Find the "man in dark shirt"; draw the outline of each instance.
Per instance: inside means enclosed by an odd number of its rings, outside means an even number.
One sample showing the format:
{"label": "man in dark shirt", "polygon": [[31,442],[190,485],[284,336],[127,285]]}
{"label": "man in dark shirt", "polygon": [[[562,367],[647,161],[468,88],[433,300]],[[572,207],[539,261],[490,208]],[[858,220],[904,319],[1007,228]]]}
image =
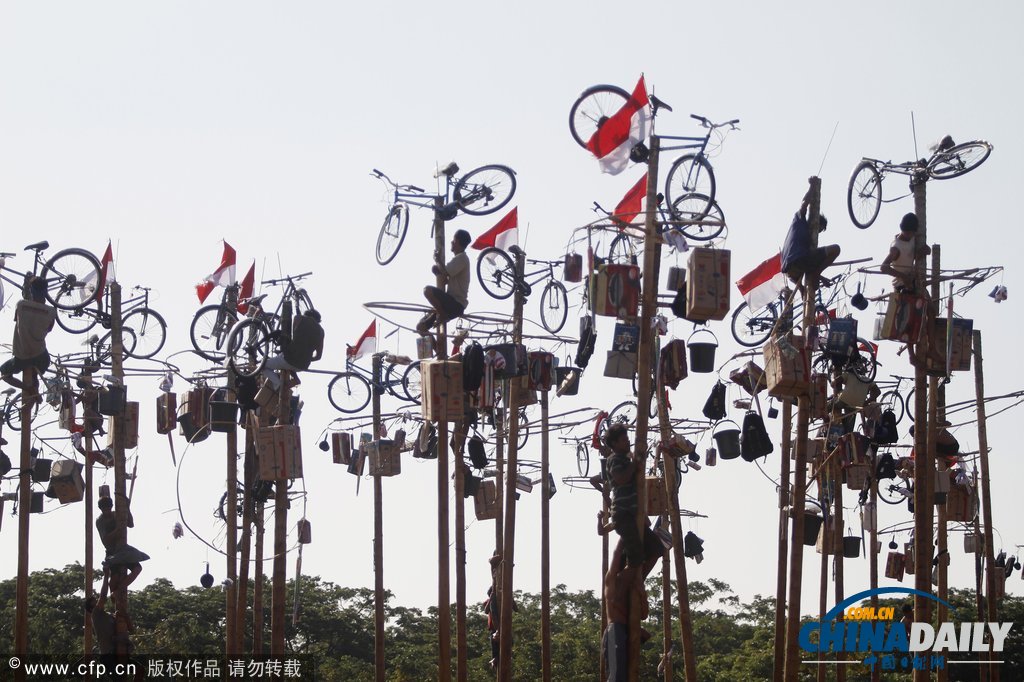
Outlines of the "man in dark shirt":
{"label": "man in dark shirt", "polygon": [[324,331],[321,325],[321,316],[316,310],[310,309],[294,317],[291,337],[282,337],[282,352],[267,361],[264,374],[276,389],[281,385],[276,370],[285,370],[296,372],[308,369],[311,363],[321,359],[323,351]]}
{"label": "man in dark shirt", "polygon": [[[817,278],[825,268],[835,262],[840,253],[840,247],[836,244],[811,248],[811,229],[806,218],[809,201],[805,198],[799,210],[795,215],[782,249],[781,260],[782,271],[794,282],[802,294],[804,290],[802,282],[805,275],[809,278]],[[828,221],[822,214],[819,219],[819,233],[825,231]]]}

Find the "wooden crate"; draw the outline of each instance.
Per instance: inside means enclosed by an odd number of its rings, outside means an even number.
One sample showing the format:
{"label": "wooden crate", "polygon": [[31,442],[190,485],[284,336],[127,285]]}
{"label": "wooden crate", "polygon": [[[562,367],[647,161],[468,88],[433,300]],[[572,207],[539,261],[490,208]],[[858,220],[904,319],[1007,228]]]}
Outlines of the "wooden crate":
{"label": "wooden crate", "polygon": [[462,364],[460,360],[437,360],[435,361],[424,361],[420,363],[422,395],[421,394],[422,413],[425,420],[453,422],[461,421],[464,417],[465,407],[465,394],[463,386]]}
{"label": "wooden crate", "polygon": [[84,494],[84,481],[82,477],[82,465],[74,460],[62,459],[54,462],[51,470],[49,488],[62,504],[82,501]]}
{"label": "wooden crate", "polygon": [[697,247],[690,250],[686,279],[686,318],[692,320],[723,320],[730,312],[730,295],[732,284],[730,273],[731,251],[704,247]]}
{"label": "wooden crate", "polygon": [[380,439],[371,442],[363,446],[369,460],[370,476],[398,476],[401,472],[401,461],[398,447],[393,440]]}
{"label": "wooden crate", "polygon": [[647,516],[660,516],[669,511],[669,505],[666,492],[664,478],[646,478],[646,489],[647,511]]}
{"label": "wooden crate", "polygon": [[298,425],[259,426],[256,433],[256,446],[259,465],[259,477],[263,480],[282,480],[303,478],[300,433]]}
{"label": "wooden crate", "polygon": [[790,336],[773,337],[768,340],[763,349],[767,390],[770,395],[777,397],[797,397],[808,395],[810,384],[810,359],[803,336],[794,335]]}
{"label": "wooden crate", "polygon": [[168,391],[157,396],[156,403],[157,433],[161,434],[167,434],[173,432],[177,424],[177,395]]}
{"label": "wooden crate", "polygon": [[477,520],[487,520],[496,519],[498,514],[497,499],[497,486],[495,480],[485,480],[480,483],[479,489],[474,497],[475,512]]}

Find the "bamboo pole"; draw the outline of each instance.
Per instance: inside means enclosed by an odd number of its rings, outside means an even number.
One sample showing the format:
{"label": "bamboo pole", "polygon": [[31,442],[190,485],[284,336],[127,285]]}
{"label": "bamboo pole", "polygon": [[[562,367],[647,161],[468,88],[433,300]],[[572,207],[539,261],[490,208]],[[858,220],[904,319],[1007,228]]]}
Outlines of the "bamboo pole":
{"label": "bamboo pole", "polygon": [[[448,682],[451,675],[451,631],[449,529],[448,486],[449,469],[448,448],[448,423],[440,419],[437,423],[437,444],[436,448],[438,465],[437,478],[438,512],[438,679]],[[442,216],[444,197],[436,197],[434,203],[433,233],[435,242],[435,260],[442,260],[445,252],[445,222]],[[447,359],[446,324],[438,314],[437,319],[435,351],[437,360]],[[439,289],[445,287],[444,275],[438,271],[435,284]]]}
{"label": "bamboo pole", "polygon": [[252,544],[252,529],[254,522],[254,505],[252,490],[256,477],[255,447],[252,433],[248,426],[250,420],[246,418],[243,433],[245,445],[243,464],[243,497],[242,532],[240,540],[240,555],[238,581],[236,595],[236,629],[235,650],[237,654],[245,653],[245,626],[248,603],[249,575]]}
{"label": "bamboo pole", "polygon": [[[927,355],[931,329],[930,323],[923,337],[926,341],[917,344],[918,365],[915,369],[915,425],[914,448],[915,455],[914,496],[914,536],[915,588],[921,592],[914,597],[914,621],[929,623],[931,600],[922,595],[930,592],[930,580],[929,559],[932,555],[933,517],[933,501],[930,491],[934,484],[934,466],[928,447],[929,422],[928,417],[928,383],[923,361]],[[926,174],[920,170],[914,177],[911,183],[918,225],[915,241],[915,283],[917,288],[922,288],[926,281],[927,260],[920,252],[923,246],[927,245],[926,200]],[[928,670],[914,670],[913,675],[914,682],[927,682],[931,676]]]}
{"label": "bamboo pole", "polygon": [[[986,622],[986,611],[984,601],[984,593],[982,571],[982,549],[976,545],[974,556],[977,622]],[[988,680],[986,663],[989,653],[981,650],[977,652],[979,663],[979,680]],[[983,543],[983,537],[980,528],[978,515],[975,515],[973,521],[975,543]],[[978,491],[978,472],[976,466],[972,475],[972,486],[974,490]]]}
{"label": "bamboo pole", "polygon": [[[84,493],[85,515],[85,546],[84,589],[87,600],[92,599],[94,595],[93,585],[94,569],[93,553],[94,549],[94,532],[93,528],[94,520],[93,507],[94,503],[93,484],[93,464],[92,460],[93,438],[91,434],[86,434],[83,439],[85,447],[85,489]],[[91,614],[85,612],[83,636],[83,653],[88,656],[92,653],[93,645],[93,631]]]}
{"label": "bamboo pole", "polygon": [[[844,573],[844,541],[845,511],[843,505],[844,488],[842,471],[839,460],[834,458],[832,464],[835,474],[834,481],[835,529],[833,558],[834,562],[834,603],[841,603],[845,598]],[[836,682],[845,682],[846,678],[845,652],[839,646],[835,656],[837,662],[836,669]],[[837,623],[846,620],[841,612],[836,618]]]}
{"label": "bamboo pole", "polygon": [[[125,420],[123,415],[118,415],[111,418],[111,436],[113,444],[115,487],[114,494],[114,510],[117,527],[115,534],[115,546],[121,546],[127,543],[127,537],[129,510],[126,486],[125,437]],[[112,373],[115,381],[124,386],[122,311],[121,307],[122,295],[120,284],[115,281],[109,284],[110,298],[112,360]],[[117,639],[117,653],[120,658],[129,655],[128,640],[130,618],[128,600],[128,591],[123,579],[127,570],[123,567],[111,568],[111,575],[116,574],[122,579],[117,589],[112,591],[116,608],[115,614]]]}
{"label": "bamboo pole", "polygon": [[[229,656],[238,654],[237,631],[238,576],[237,572],[238,560],[237,494],[238,478],[237,464],[238,452],[237,425],[233,423],[226,435],[227,480],[226,517],[226,571],[227,583],[224,590],[225,596],[226,624],[225,631],[225,653]],[[236,400],[235,389],[235,376],[233,372],[227,371],[227,400]]]}
{"label": "bamboo pole", "polygon": [[[610,553],[610,543],[608,533],[604,532],[601,537],[602,543],[602,553],[600,590],[601,600],[601,630],[598,641],[604,643],[604,634],[608,625],[607,605],[605,596],[604,581],[609,569]],[[610,508],[608,485],[602,485],[602,525],[609,518]],[[601,680],[606,680],[606,658],[602,647],[602,652],[599,665],[599,676]]]}
{"label": "bamboo pole", "polygon": [[[930,503],[935,511],[937,518],[937,594],[940,600],[946,600],[948,596],[946,562],[947,540],[947,508],[945,502],[935,505],[934,484],[937,475],[949,475],[944,471],[940,473],[936,471],[932,478],[933,486]],[[936,470],[938,422],[945,417],[944,400],[940,400],[940,392],[944,396],[944,386],[940,387],[938,379],[932,375],[929,379],[928,414],[928,457]],[[931,293],[934,311],[938,314],[940,306],[941,292],[940,284],[941,262],[941,245],[933,244],[931,256]],[[948,620],[948,610],[944,603],[940,602],[936,608],[937,619],[936,628]],[[935,669],[938,682],[945,682],[948,678],[947,666]]]}
{"label": "bamboo pole", "polygon": [[[32,403],[34,399],[27,395],[35,376],[35,369],[30,367],[23,370],[22,377],[23,382],[21,412],[21,442],[19,482],[18,525],[18,565],[16,591],[14,654],[19,657],[26,656],[29,652],[28,628],[29,544],[30,519],[32,495],[31,464],[30,460]],[[25,679],[24,667],[16,669],[16,679]]]}
{"label": "bamboo pole", "polygon": [[[518,472],[518,455],[520,382],[518,377],[508,381],[508,443],[504,519],[504,533],[501,568],[502,583],[499,634],[499,660],[498,679],[502,682],[512,682],[512,614],[514,606],[513,589],[516,517],[516,484]],[[514,298],[513,320],[513,344],[521,344],[524,293],[517,287]],[[522,277],[525,264],[525,254],[521,250],[514,255],[517,278]]]}
{"label": "bamboo pole", "polygon": [[551,662],[550,577],[550,502],[549,467],[549,387],[543,386],[540,391],[541,427],[541,593],[541,643],[542,681],[550,682],[552,678]]}
{"label": "bamboo pole", "polygon": [[[782,430],[779,497],[779,519],[777,551],[777,573],[774,642],[773,679],[782,679],[784,673],[785,651],[786,597],[787,589],[789,541],[789,515],[791,507],[790,472],[790,453],[792,446],[792,402],[788,399],[784,399],[781,412]],[[794,542],[802,542],[802,538],[794,538]]]}
{"label": "bamboo pole", "polygon": [[467,626],[466,606],[467,602],[466,568],[467,552],[466,546],[465,493],[465,447],[468,426],[463,423],[457,427],[457,441],[454,448],[455,462],[454,478],[455,522],[455,570],[456,592],[456,674],[458,682],[468,682]]}
{"label": "bamboo pole", "polygon": [[[988,454],[987,423],[985,402],[982,342],[982,331],[975,329],[973,333],[973,344],[977,418],[978,428],[979,458],[982,500],[982,520],[984,527],[984,544],[986,576],[986,621],[997,622],[997,607],[995,577],[993,572],[994,558],[993,519],[992,512],[989,459]],[[1000,665],[989,664],[989,680],[998,682],[1000,678]],[[990,660],[998,660],[997,652],[990,652]]]}
{"label": "bamboo pole", "polygon": [[[798,636],[800,627],[803,556],[804,515],[806,491],[807,445],[809,421],[809,396],[801,396],[798,401],[795,459],[793,464],[792,503],[792,526],[789,563],[789,575],[784,682],[796,682],[799,674],[800,658]],[[811,176],[807,195],[811,246],[817,248],[819,225],[821,180]],[[810,278],[805,284],[805,303],[814,300],[817,289],[816,278]],[[814,305],[805,305],[803,313],[803,328],[808,330],[814,321]]]}
{"label": "bamboo pole", "polygon": [[[673,682],[673,668],[671,652],[673,648],[671,586],[670,553],[667,549],[662,558],[662,615],[663,639],[662,677],[664,682]],[[662,514],[661,518],[662,524],[670,524],[668,514]]]}
{"label": "bamboo pole", "polygon": [[[373,476],[374,527],[373,553],[374,575],[374,655],[375,681],[381,682],[385,681],[385,629],[383,543],[383,505],[382,478],[378,473]],[[372,355],[372,404],[373,438],[379,440],[381,433],[381,403],[382,353],[378,352]]]}
{"label": "bamboo pole", "polygon": [[[878,502],[877,461],[877,445],[871,445],[872,465],[869,495],[871,520],[871,528],[869,536],[870,547],[869,580],[869,586],[873,593],[870,600],[871,607],[877,612],[879,605],[878,594],[873,592],[878,588],[879,581],[878,566],[878,525],[877,506]],[[874,665],[871,669],[871,682],[879,682],[881,674],[881,665]]]}
{"label": "bamboo pole", "polygon": [[[660,248],[657,217],[657,188],[660,140],[652,131],[650,139],[650,151],[648,160],[644,238],[644,256],[642,278],[642,301],[640,317],[640,335],[638,347],[637,379],[637,412],[634,455],[636,466],[637,514],[636,522],[642,538],[645,526],[647,509],[645,476],[646,478],[647,445],[653,371],[652,364],[652,350],[654,346],[654,332],[649,323],[657,313],[658,269],[660,261]],[[630,682],[638,680],[640,675],[641,620],[643,585],[643,574],[639,571],[630,598],[628,673]]]}
{"label": "bamboo pole", "polygon": [[264,561],[265,513],[265,503],[261,501],[255,505],[255,541],[254,546],[255,558],[253,598],[253,629],[252,652],[255,656],[263,654],[264,624],[264,616],[263,595],[265,578],[263,565]]}
{"label": "bamboo pole", "polygon": [[[822,532],[822,551],[819,564],[819,590],[818,621],[824,623],[827,610],[828,578],[828,546],[830,538],[827,532],[827,525],[823,525]],[[825,682],[827,678],[827,665],[819,662],[816,666],[816,682]],[[824,661],[827,653],[822,650],[817,658]],[[819,474],[819,480],[824,482],[826,477],[823,469]],[[829,469],[833,466],[834,460],[830,460],[824,467]],[[823,501],[823,510],[828,509]],[[835,519],[833,514],[833,530],[835,525]],[[828,522],[823,520],[823,524]]]}
{"label": "bamboo pole", "polygon": [[287,481],[278,479],[274,483],[274,522],[271,615],[271,655],[280,656],[285,654],[286,580],[287,528],[287,508],[288,502]]}

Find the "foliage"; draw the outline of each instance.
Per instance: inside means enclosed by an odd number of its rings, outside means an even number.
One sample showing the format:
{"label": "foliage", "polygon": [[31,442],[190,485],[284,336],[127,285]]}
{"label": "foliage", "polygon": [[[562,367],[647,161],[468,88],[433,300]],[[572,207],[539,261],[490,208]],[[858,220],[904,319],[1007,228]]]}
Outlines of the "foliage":
{"label": "foliage", "polygon": [[[293,623],[294,581],[287,583],[287,650],[314,656],[321,680],[367,680],[373,678],[374,628],[373,590],[362,588],[345,588],[312,576],[301,578],[299,618]],[[713,579],[689,583],[689,600],[699,679],[710,682],[745,682],[772,678],[775,599],[756,596],[749,603],[741,601],[725,583]],[[221,589],[175,588],[168,580],[160,579],[131,594],[131,611],[135,629],[133,637],[139,653],[217,654],[223,650],[225,596]],[[32,651],[76,656],[82,649],[84,571],[80,564],[34,572],[30,579],[30,644]],[[551,590],[552,678],[559,681],[592,680],[598,677],[600,646],[600,599],[591,591],[570,592],[560,584]],[[396,682],[436,679],[438,610],[426,610],[393,605],[388,593],[385,606],[387,679]],[[516,592],[514,679],[541,679],[541,595]],[[653,636],[643,649],[641,680],[661,679],[657,672],[662,650],[662,582],[657,571],[647,583],[651,614],[644,626]],[[467,660],[470,680],[494,679],[488,665],[490,647],[480,602],[467,608]],[[13,640],[15,579],[0,582],[0,655],[9,655]],[[1003,679],[1024,679],[1024,631],[1014,626],[1007,641]],[[967,622],[979,619],[973,591],[953,589],[949,594],[954,622]],[[678,605],[674,588],[670,592],[674,637],[673,679],[683,680],[683,662],[679,644]],[[1024,598],[1007,596],[999,606],[999,620],[1024,624]],[[264,584],[265,619],[264,651],[269,651],[271,585]],[[957,680],[979,680],[977,666],[957,666]],[[804,665],[802,679],[813,679],[814,668]],[[252,618],[246,623],[247,647],[251,647]],[[900,606],[899,600],[882,600],[882,605]],[[884,675],[883,679],[910,679],[902,675]],[[455,645],[455,619],[450,626]]]}

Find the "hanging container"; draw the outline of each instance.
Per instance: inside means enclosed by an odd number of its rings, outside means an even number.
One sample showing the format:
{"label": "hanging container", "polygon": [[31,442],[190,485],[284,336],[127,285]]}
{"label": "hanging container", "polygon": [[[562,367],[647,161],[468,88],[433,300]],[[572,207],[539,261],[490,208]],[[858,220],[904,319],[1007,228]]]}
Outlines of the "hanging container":
{"label": "hanging container", "polygon": [[[723,460],[729,460],[737,458],[741,456],[740,435],[740,430],[737,424],[731,420],[720,421],[713,434],[716,443],[719,457]],[[727,424],[731,424],[734,428],[721,428]]]}
{"label": "hanging container", "polygon": [[98,411],[102,414],[108,416],[119,416],[123,414],[126,406],[126,387],[117,385],[109,385],[100,394]]}
{"label": "hanging container", "polygon": [[[696,330],[688,339],[687,344],[690,359],[689,370],[696,373],[710,373],[714,371],[715,353],[718,346],[718,339],[712,331],[706,328]],[[691,339],[702,333],[710,335],[713,341],[701,340],[695,342]]]}
{"label": "hanging container", "polygon": [[210,426],[212,431],[225,433],[233,431],[238,419],[239,405],[235,402],[220,400],[211,400],[209,404],[210,406]]}
{"label": "hanging container", "polygon": [[803,544],[809,546],[815,546],[823,520],[821,516],[813,512],[804,511],[804,533]]}
{"label": "hanging container", "polygon": [[861,537],[849,535],[843,537],[843,554],[845,558],[857,558],[860,554]]}

